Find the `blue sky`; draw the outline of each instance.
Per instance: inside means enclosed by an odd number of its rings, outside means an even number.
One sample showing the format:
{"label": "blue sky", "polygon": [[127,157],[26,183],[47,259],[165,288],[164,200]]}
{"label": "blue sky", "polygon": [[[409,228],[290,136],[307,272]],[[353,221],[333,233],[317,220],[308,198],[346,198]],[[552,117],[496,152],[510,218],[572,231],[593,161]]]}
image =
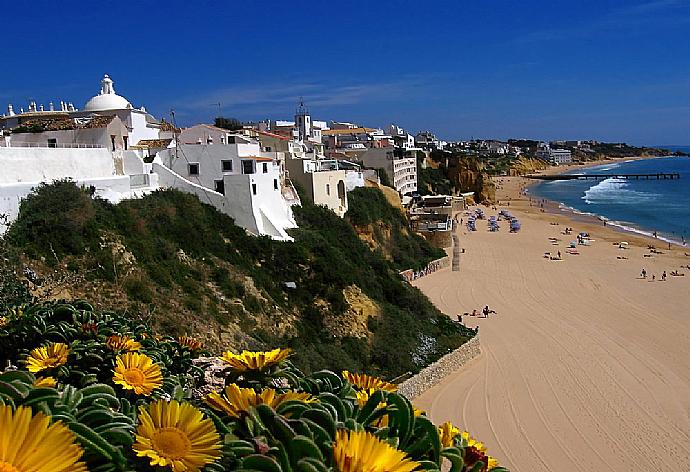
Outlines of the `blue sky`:
{"label": "blue sky", "polygon": [[99,90],[99,80],[105,72],[114,79],[116,91],[161,118],[174,108],[180,124],[212,121],[221,102],[221,114],[245,120],[291,118],[299,96],[304,96],[315,119],[353,121],[375,127],[394,122],[413,132],[429,128],[445,139],[530,137],[543,139],[588,138],[644,144],[690,144],[690,0],[589,1],[382,1],[176,1],[31,1],[3,2],[3,66],[0,75],[0,107],[12,102],[17,110],[31,98],[40,103],[68,100],[80,107]]}

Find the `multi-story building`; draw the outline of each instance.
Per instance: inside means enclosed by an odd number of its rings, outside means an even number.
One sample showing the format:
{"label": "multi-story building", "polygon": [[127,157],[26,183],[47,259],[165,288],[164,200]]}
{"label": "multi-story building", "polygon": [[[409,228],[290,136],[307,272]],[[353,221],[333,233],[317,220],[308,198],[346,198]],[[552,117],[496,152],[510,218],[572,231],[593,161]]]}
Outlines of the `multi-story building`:
{"label": "multi-story building", "polygon": [[572,162],[572,155],[570,150],[562,149],[555,149],[548,146],[544,146],[537,149],[536,156],[541,159],[549,162],[554,165],[568,164]]}
{"label": "multi-story building", "polygon": [[294,158],[286,160],[286,167],[289,179],[301,185],[315,204],[325,206],[342,218],[348,209],[347,190],[347,171],[339,169],[337,160],[326,159]]}
{"label": "multi-story building", "polygon": [[396,191],[403,195],[417,191],[417,166],[416,151],[391,148],[383,148],[369,149],[359,156],[359,160],[367,167],[377,169],[381,169],[385,172]]}
{"label": "multi-story building", "polygon": [[415,144],[416,146],[425,150],[431,150],[442,149],[441,141],[430,131],[423,131],[418,133],[415,137]]}
{"label": "multi-story building", "polygon": [[196,194],[233,218],[236,224],[257,235],[267,235],[278,240],[292,240],[286,230],[296,227],[290,204],[283,196],[279,161],[274,153],[263,152],[258,141],[226,130],[203,124],[182,130],[177,139],[177,145],[159,152],[154,161],[154,169],[165,175],[161,182]]}

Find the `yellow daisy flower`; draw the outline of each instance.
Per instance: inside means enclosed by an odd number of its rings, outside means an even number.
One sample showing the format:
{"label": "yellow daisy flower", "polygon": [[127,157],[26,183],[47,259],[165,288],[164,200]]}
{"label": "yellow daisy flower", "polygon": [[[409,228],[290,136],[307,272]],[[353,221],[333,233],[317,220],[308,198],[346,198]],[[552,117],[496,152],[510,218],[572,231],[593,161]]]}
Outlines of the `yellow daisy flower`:
{"label": "yellow daisy flower", "polygon": [[47,369],[58,367],[66,363],[70,351],[67,345],[63,343],[54,343],[44,347],[34,348],[26,360],[27,367],[30,372],[35,373]]}
{"label": "yellow daisy flower", "polygon": [[55,378],[48,376],[50,377],[39,377],[33,382],[33,386],[39,388],[54,388],[57,384],[57,382]]}
{"label": "yellow daisy flower", "polygon": [[5,472],[88,472],[85,464],[79,461],[84,451],[76,442],[75,436],[60,420],[50,425],[50,417],[40,412],[32,416],[32,408],[20,406],[14,412],[10,406],[0,404],[0,471]]}
{"label": "yellow daisy flower", "polygon": [[132,352],[128,352],[117,356],[114,372],[113,381],[124,389],[133,390],[137,394],[151,395],[152,391],[161,386],[163,379],[160,368],[148,355]]}
{"label": "yellow daisy flower", "polygon": [[110,349],[114,351],[138,351],[143,346],[138,342],[128,336],[110,335],[106,341],[106,346]]}
{"label": "yellow daisy flower", "polygon": [[195,351],[203,348],[203,343],[191,337],[186,336],[178,337],[178,342],[183,346],[188,348],[193,351]]}
{"label": "yellow daisy flower", "polygon": [[168,403],[162,400],[151,403],[148,407],[139,406],[139,424],[133,449],[139,457],[149,457],[151,466],[168,467],[174,472],[197,472],[208,464],[212,463],[221,456],[221,438],[211,420],[204,417],[202,412],[190,404],[186,403],[180,403],[174,400]]}
{"label": "yellow daisy flower", "polygon": [[309,394],[289,391],[284,393],[278,393],[273,389],[269,388],[265,388],[259,393],[250,388],[242,388],[235,384],[230,384],[224,388],[224,395],[214,392],[210,393],[205,400],[208,405],[217,410],[238,418],[243,414],[248,412],[250,407],[265,404],[274,409],[284,402],[292,400],[298,400],[307,403],[317,401],[317,399]]}
{"label": "yellow daisy flower", "polygon": [[8,323],[8,321],[6,317],[2,316],[0,316],[0,327],[3,327],[7,325]]}
{"label": "yellow daisy flower", "polygon": [[273,365],[278,364],[287,358],[291,353],[291,349],[276,349],[269,351],[254,352],[245,350],[240,354],[235,354],[231,351],[226,351],[220,359],[231,365],[233,369],[240,372],[244,372],[250,370],[262,370]]}
{"label": "yellow daisy flower", "polygon": [[361,390],[367,390],[371,389],[382,390],[393,392],[397,392],[397,385],[383,380],[376,377],[365,374],[354,374],[344,370],[341,375],[349,382],[357,388]]}
{"label": "yellow daisy flower", "polygon": [[340,429],[336,433],[336,437],[333,449],[333,456],[336,467],[339,472],[410,472],[418,468],[420,464],[408,458],[405,453],[382,441],[369,432],[363,431],[357,432]]}
{"label": "yellow daisy flower", "polygon": [[445,422],[438,428],[439,432],[439,436],[441,443],[443,447],[452,447],[454,444],[454,438],[460,434],[460,430],[454,426],[451,422]]}

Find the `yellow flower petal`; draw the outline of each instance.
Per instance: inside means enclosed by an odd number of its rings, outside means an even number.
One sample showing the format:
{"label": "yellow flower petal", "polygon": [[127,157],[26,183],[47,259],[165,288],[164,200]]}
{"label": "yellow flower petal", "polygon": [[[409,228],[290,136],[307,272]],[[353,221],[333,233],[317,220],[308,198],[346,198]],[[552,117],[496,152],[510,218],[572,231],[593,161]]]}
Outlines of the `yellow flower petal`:
{"label": "yellow flower petal", "polygon": [[147,408],[142,405],[139,409],[139,424],[133,449],[139,457],[149,458],[151,466],[169,467],[173,472],[197,472],[207,465],[213,462],[221,456],[221,438],[211,420],[204,417],[202,412],[190,404],[186,403],[179,403],[173,399],[170,403],[160,400],[150,404]]}
{"label": "yellow flower petal", "polygon": [[235,370],[239,372],[243,372],[251,370],[262,370],[273,365],[278,364],[287,358],[291,353],[291,349],[275,349],[271,351],[252,352],[246,350],[239,354],[235,354],[231,351],[226,351],[220,359],[227,363]]}
{"label": "yellow flower petal", "polygon": [[14,411],[7,405],[0,405],[0,471],[5,472],[87,472],[85,464],[79,461],[83,453],[83,449],[77,444],[75,435],[60,420],[50,425],[50,417],[46,416],[40,412],[33,416],[30,408],[21,406]]}
{"label": "yellow flower petal", "polygon": [[58,367],[66,363],[70,352],[68,346],[63,343],[53,343],[47,346],[36,348],[32,350],[26,360],[26,364],[29,371],[33,373],[39,372],[43,370]]}
{"label": "yellow flower petal", "polygon": [[138,395],[150,395],[154,390],[162,385],[163,379],[160,368],[149,356],[135,352],[128,352],[117,356],[113,379],[114,383],[119,385],[126,390],[133,390]]}

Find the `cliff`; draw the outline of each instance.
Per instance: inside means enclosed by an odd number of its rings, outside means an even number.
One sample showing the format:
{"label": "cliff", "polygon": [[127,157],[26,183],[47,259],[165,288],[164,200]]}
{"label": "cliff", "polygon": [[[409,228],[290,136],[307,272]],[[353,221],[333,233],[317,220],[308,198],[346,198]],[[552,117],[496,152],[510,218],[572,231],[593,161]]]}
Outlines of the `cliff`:
{"label": "cliff", "polygon": [[[445,256],[445,252],[432,246],[421,236],[410,231],[408,221],[401,206],[391,206],[389,197],[377,188],[357,188],[348,194],[349,202],[349,210],[344,217],[351,223],[358,235],[372,250],[380,252],[383,257],[390,261],[400,271],[408,269],[419,269],[424,267],[433,260]],[[399,198],[396,193],[394,197],[399,203]]]}
{"label": "cliff", "polygon": [[457,194],[467,192],[474,192],[476,202],[490,202],[495,201],[495,185],[492,181],[482,160],[474,156],[467,156],[455,153],[433,153],[427,160],[427,169],[420,169],[420,187],[424,188],[428,193],[445,194]]}
{"label": "cliff", "polygon": [[[7,234],[8,251],[21,256],[12,268],[37,299],[89,298],[98,309],[109,309],[148,319],[161,334],[198,336],[214,352],[226,349],[259,349],[278,346],[299,347],[294,362],[305,370],[326,368],[374,372],[393,377],[410,371],[415,372],[467,341],[474,333],[454,323],[436,309],[422,293],[405,283],[398,274],[399,267],[436,255],[417,252],[405,259],[407,241],[415,241],[391,220],[371,214],[372,235],[390,226],[391,239],[378,239],[379,249],[372,251],[360,238],[351,224],[323,208],[307,204],[294,210],[300,227],[292,232],[295,242],[281,242],[250,236],[224,215],[190,195],[172,191],[159,191],[140,199],[114,204],[92,199],[71,182],[59,182],[39,189],[22,204],[19,217]],[[399,211],[389,205],[386,211],[404,218]],[[359,199],[355,195],[353,208],[357,211]],[[12,259],[2,257],[4,265]]]}
{"label": "cliff", "polygon": [[540,159],[522,156],[513,161],[510,167],[509,171],[509,175],[513,176],[517,176],[532,173],[539,170],[543,170],[549,167],[549,164],[544,161]]}

